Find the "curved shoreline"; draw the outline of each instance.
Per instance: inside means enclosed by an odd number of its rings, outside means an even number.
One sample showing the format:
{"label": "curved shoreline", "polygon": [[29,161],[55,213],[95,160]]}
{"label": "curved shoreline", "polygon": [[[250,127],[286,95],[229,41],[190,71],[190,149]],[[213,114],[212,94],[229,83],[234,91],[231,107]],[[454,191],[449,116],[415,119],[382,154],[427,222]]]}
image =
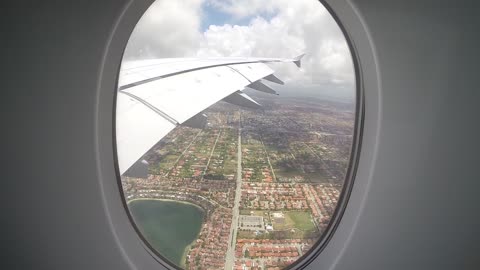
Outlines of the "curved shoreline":
{"label": "curved shoreline", "polygon": [[206,212],[205,209],[198,205],[188,201],[184,201],[168,199],[158,198],[136,198],[128,201],[127,200],[127,205],[135,201],[146,201],[150,200],[157,201],[167,201],[179,203],[186,204],[194,206],[198,208],[203,212],[205,213]]}
{"label": "curved shoreline", "polygon": [[132,202],[139,201],[165,201],[179,203],[193,206],[201,210],[204,215],[204,221],[202,222],[202,226],[193,241],[185,247],[184,251],[181,257],[180,267],[184,268],[186,265],[186,259],[189,251],[194,242],[198,240],[198,236],[200,235],[201,231],[202,228],[205,222],[205,220],[206,210],[200,206],[190,202],[186,201],[182,201],[169,199],[155,198],[137,198],[127,201],[127,205],[128,205]]}

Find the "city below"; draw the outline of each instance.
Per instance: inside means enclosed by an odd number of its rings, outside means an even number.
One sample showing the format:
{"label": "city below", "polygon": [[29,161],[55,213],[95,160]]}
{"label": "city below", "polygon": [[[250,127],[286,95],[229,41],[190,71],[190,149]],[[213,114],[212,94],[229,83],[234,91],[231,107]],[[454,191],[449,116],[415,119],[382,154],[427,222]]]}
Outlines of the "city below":
{"label": "city below", "polygon": [[312,248],[328,226],[341,192],[349,161],[354,127],[354,104],[326,100],[271,97],[256,97],[263,106],[263,110],[248,110],[220,102],[206,110],[209,123],[203,130],[179,126],[164,138],[143,157],[149,164],[149,175],[147,179],[140,178],[122,177],[125,198],[130,202],[140,199],[156,199],[189,203],[201,208],[204,215],[198,235],[190,245],[186,246],[181,261],[175,263],[184,269],[281,269],[293,263]]}

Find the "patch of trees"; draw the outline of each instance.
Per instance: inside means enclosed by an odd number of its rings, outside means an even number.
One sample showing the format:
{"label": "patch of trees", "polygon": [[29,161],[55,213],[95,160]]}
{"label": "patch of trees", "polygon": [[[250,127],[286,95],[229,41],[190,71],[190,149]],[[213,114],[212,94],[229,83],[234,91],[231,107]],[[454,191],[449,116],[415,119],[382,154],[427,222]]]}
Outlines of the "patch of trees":
{"label": "patch of trees", "polygon": [[222,174],[210,174],[212,173],[204,175],[204,179],[211,180],[226,180],[225,176]]}

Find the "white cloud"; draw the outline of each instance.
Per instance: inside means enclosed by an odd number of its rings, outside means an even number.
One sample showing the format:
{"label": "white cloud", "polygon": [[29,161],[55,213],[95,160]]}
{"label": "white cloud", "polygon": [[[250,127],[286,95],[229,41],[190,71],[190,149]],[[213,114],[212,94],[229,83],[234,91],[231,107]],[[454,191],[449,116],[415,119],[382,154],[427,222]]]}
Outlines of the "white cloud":
{"label": "white cloud", "polygon": [[293,67],[279,66],[277,73],[300,84],[318,83],[345,84],[353,85],[353,67],[348,47],[340,29],[330,14],[318,1],[312,0],[295,1],[283,0],[262,0],[228,1],[210,0],[215,6],[237,18],[247,17],[260,13],[276,13],[270,22],[258,17],[247,26],[235,26],[227,25],[210,27],[204,34],[202,43],[197,56],[252,56],[275,57],[293,57],[305,51],[306,55],[303,61],[303,72],[299,72]]}
{"label": "white cloud", "polygon": [[259,17],[251,22],[248,26],[229,25],[217,26],[211,26],[203,35],[197,55],[201,57],[208,56],[246,56],[269,57],[290,57],[303,51],[305,45],[303,39],[293,35],[288,35],[289,28],[279,22],[268,22]]}
{"label": "white cloud", "polygon": [[125,53],[125,58],[150,58],[173,57],[180,57],[190,54],[194,54],[197,49],[198,41],[201,37],[199,30],[201,22],[201,7],[203,0],[160,0],[153,3],[140,20],[134,30],[127,45]]}
{"label": "white cloud", "polygon": [[[198,57],[221,56],[292,57],[306,52],[300,72],[294,65],[275,65],[276,74],[291,85],[295,83],[295,88],[315,89],[314,85],[354,92],[354,71],[349,49],[340,29],[328,11],[317,0],[222,0],[158,0],[146,14],[139,24],[128,47],[127,55],[147,57]],[[199,32],[202,16],[202,4],[208,4],[236,19],[253,18],[248,25],[212,25],[203,33]],[[268,15],[268,20],[257,15]]]}

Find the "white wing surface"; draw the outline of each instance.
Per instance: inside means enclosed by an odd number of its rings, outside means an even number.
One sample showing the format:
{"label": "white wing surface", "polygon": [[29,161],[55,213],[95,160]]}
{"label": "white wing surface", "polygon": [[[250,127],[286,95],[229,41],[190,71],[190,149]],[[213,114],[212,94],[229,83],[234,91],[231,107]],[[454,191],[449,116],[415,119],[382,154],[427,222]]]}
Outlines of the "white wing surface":
{"label": "white wing surface", "polygon": [[262,83],[261,79],[283,84],[278,78],[273,75],[273,70],[265,63],[282,62],[294,62],[299,68],[302,55],[292,59],[272,58],[212,58],[204,59],[182,58],[160,59],[126,62],[122,64],[119,79],[117,100],[116,129],[117,151],[119,170],[122,175],[131,167],[162,138],[178,125],[187,124],[202,117],[201,112],[218,101],[223,100],[237,105],[255,108],[261,107],[258,103],[241,91],[247,87],[267,93],[276,94],[274,90]]}

